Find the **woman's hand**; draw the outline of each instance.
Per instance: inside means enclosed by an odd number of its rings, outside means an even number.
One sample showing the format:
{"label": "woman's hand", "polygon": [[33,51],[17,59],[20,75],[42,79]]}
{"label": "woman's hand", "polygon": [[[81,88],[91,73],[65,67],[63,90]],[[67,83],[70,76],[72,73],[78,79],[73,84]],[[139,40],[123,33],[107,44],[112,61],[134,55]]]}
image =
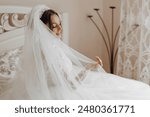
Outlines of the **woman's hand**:
{"label": "woman's hand", "polygon": [[101,60],[99,56],[96,56],[97,65],[103,66],[102,60]]}
{"label": "woman's hand", "polygon": [[86,67],[87,70],[91,69],[89,70],[96,69],[100,66],[103,66],[102,59],[101,61],[100,57],[96,56],[96,60],[97,62],[93,64],[88,64]]}

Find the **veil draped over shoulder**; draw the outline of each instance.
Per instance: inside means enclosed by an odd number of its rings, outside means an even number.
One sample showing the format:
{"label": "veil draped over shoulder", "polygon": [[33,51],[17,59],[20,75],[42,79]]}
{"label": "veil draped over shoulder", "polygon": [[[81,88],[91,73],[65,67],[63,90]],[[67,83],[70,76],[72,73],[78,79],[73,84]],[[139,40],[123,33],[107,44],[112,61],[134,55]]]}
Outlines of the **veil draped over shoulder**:
{"label": "veil draped over shoulder", "polygon": [[[40,5],[33,8],[30,14],[25,36],[26,36],[25,42],[23,50],[22,61],[21,66],[23,70],[23,74],[21,74],[21,77],[25,83],[25,88],[30,99],[58,99],[59,96],[61,100],[62,99],[72,99],[81,98],[77,96],[74,89],[78,87],[83,84],[79,81],[83,80],[84,76],[86,75],[87,69],[88,64],[95,64],[95,62],[81,54],[69,47],[58,38],[52,34],[50,30],[42,22],[40,19],[42,13],[47,9],[50,9],[46,6],[44,5]],[[99,71],[104,72],[104,70],[100,67],[99,66]]]}

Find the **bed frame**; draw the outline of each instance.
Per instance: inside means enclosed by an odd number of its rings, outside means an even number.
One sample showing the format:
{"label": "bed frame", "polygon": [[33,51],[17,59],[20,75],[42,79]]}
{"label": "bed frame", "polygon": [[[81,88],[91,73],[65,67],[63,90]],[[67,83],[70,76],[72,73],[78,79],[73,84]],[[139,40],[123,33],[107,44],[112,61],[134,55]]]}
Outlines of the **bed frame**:
{"label": "bed frame", "polygon": [[27,7],[10,6],[0,6],[0,53],[6,51],[21,47],[23,45],[24,41],[24,26],[25,26],[27,22],[28,16],[27,14],[30,12],[31,8]]}

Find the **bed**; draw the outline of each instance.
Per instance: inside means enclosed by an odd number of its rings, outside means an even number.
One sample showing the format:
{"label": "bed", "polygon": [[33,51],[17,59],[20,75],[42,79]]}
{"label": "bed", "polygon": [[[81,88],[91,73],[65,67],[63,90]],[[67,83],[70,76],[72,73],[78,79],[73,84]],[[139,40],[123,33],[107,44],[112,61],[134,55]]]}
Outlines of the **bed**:
{"label": "bed", "polygon": [[[0,90],[2,90],[1,87],[4,82],[11,78],[13,78],[16,72],[16,67],[19,60],[19,56],[20,56],[22,52],[22,48],[24,43],[24,37],[25,27],[27,23],[28,19],[28,14],[30,13],[31,9],[30,7],[18,6],[0,6]],[[64,29],[63,34],[63,41],[68,44],[68,15],[67,13],[63,13],[61,14],[62,20],[62,25]]]}

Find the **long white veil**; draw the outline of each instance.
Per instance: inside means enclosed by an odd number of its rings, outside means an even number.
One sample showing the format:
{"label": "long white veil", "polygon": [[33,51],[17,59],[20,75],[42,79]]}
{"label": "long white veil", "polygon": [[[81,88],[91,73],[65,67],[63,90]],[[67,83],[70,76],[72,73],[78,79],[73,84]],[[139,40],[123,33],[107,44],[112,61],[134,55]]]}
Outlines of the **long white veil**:
{"label": "long white veil", "polygon": [[[25,91],[28,96],[28,99],[80,99],[84,98],[76,94],[76,88],[81,86],[82,85],[82,81],[84,78],[86,74],[87,71],[88,73],[87,67],[89,64],[93,64],[97,63],[88,58],[69,47],[58,38],[52,34],[50,30],[44,25],[40,19],[41,15],[46,9],[50,9],[47,6],[43,5],[39,5],[35,7],[31,11],[28,22],[25,37],[26,35],[25,43],[23,48],[23,52],[21,66],[22,71],[18,73],[17,77],[23,82],[24,82],[24,87]],[[99,72],[104,72],[103,68],[99,67]],[[14,90],[18,90],[17,88]]]}

